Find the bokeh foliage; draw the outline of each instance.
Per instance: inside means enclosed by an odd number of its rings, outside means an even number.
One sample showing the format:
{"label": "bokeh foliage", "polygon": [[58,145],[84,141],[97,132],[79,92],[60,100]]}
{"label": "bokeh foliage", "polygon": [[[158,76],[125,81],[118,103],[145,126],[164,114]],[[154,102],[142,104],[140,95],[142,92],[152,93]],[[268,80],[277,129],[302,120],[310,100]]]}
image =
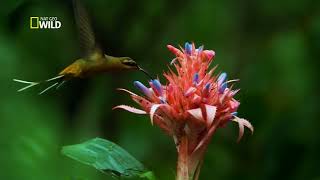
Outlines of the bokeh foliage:
{"label": "bokeh foliage", "polygon": [[[218,71],[226,71],[231,78],[242,79],[236,86],[242,90],[238,96],[242,104],[238,114],[250,120],[255,127],[254,136],[247,134],[240,144],[235,143],[238,131],[236,124],[230,124],[225,128],[218,131],[209,147],[200,179],[320,179],[318,164],[320,159],[319,120],[319,83],[318,78],[320,39],[320,2],[310,0],[295,0],[291,1],[261,0],[234,1],[230,0],[200,0],[196,1],[142,0],[87,0],[85,3],[90,13],[97,36],[107,53],[118,56],[130,56],[151,72],[160,76],[166,70],[172,56],[166,49],[166,44],[181,45],[186,41],[192,41],[216,51],[215,65],[219,64]],[[175,175],[175,148],[173,142],[158,129],[151,126],[147,117],[143,117],[120,111],[110,110],[115,105],[132,103],[128,96],[116,91],[117,86],[133,90],[132,80],[148,81],[145,76],[138,72],[115,73],[83,80],[77,80],[67,83],[60,91],[53,91],[39,97],[36,89],[21,93],[14,92],[21,86],[11,81],[14,78],[37,80],[49,78],[71,62],[79,57],[80,53],[71,2],[62,0],[3,0],[0,4],[0,78],[1,82],[0,135],[0,179],[98,179],[108,179],[112,178],[81,164],[75,162],[60,155],[60,150],[63,145],[76,144],[98,136],[116,142],[155,172],[160,179],[173,179]],[[29,30],[29,16],[57,16],[62,22],[62,28],[57,30]]]}

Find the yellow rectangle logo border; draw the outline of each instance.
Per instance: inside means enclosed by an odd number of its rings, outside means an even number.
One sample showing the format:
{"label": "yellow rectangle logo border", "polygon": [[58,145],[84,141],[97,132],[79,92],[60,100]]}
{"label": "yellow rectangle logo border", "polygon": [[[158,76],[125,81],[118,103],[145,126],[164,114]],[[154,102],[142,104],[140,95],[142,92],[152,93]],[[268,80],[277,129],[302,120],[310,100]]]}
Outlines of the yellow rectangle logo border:
{"label": "yellow rectangle logo border", "polygon": [[[30,17],[30,29],[39,29],[39,17]],[[33,26],[33,22],[32,24],[34,18],[35,20],[36,18],[36,26]]]}

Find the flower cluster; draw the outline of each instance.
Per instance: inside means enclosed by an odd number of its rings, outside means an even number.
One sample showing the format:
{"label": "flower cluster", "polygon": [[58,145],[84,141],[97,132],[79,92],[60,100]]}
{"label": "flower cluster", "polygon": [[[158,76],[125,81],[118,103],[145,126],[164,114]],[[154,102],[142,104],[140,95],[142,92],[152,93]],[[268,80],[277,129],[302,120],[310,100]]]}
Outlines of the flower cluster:
{"label": "flower cluster", "polygon": [[[188,156],[187,167],[180,167],[178,162],[178,172],[182,171],[180,176],[195,176],[196,170],[207,146],[212,136],[217,128],[224,126],[227,122],[234,121],[239,124],[239,131],[238,142],[244,134],[244,127],[248,127],[253,133],[253,127],[247,120],[237,117],[237,110],[240,104],[234,97],[239,90],[233,90],[231,83],[238,80],[227,80],[227,74],[224,72],[214,76],[215,67],[209,71],[209,67],[215,56],[215,52],[211,50],[204,50],[202,45],[196,49],[194,44],[186,43],[184,48],[178,49],[170,45],[166,47],[176,56],[171,62],[177,72],[170,70],[163,74],[168,82],[162,85],[158,79],[154,79],[149,82],[150,89],[137,80],[133,83],[144,95],[143,97],[124,89],[120,89],[129,93],[134,101],[138,103],[142,110],[124,105],[118,106],[114,108],[121,108],[134,113],[141,114],[150,114],[151,124],[156,124],[169,135],[173,137],[177,147],[179,155],[184,154]],[[186,168],[185,171],[179,168]]]}

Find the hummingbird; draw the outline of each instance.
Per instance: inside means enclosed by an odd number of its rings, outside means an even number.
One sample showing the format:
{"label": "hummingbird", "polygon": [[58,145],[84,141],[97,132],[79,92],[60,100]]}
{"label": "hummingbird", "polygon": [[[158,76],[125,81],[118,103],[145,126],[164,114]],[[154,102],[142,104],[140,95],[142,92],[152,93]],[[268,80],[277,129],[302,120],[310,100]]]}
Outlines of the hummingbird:
{"label": "hummingbird", "polygon": [[58,89],[66,82],[73,79],[78,78],[83,78],[103,73],[107,73],[112,71],[131,70],[137,70],[141,71],[145,74],[152,79],[151,75],[137,64],[134,60],[129,57],[116,57],[105,54],[99,46],[96,41],[94,33],[92,28],[91,23],[86,10],[79,1],[73,0],[74,15],[79,34],[79,39],[81,47],[82,45],[83,56],[75,61],[71,64],[58,73],[58,75],[49,79],[42,81],[28,81],[17,79],[13,79],[13,81],[25,84],[28,84],[17,91],[20,92],[30,88],[38,85],[52,82],[53,83],[38,94],[42,94],[46,92],[50,89],[54,87]]}

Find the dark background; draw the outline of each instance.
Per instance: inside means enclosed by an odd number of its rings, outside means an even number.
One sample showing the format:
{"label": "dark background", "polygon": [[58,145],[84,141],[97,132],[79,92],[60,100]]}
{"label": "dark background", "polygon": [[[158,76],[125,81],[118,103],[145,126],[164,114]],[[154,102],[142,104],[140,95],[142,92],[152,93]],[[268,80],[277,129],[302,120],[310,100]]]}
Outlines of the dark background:
{"label": "dark background", "polygon": [[[212,65],[219,65],[217,72],[226,71],[231,79],[240,78],[241,80],[237,85],[241,90],[237,97],[241,102],[239,116],[247,118],[256,127],[253,137],[247,131],[240,144],[236,143],[238,129],[236,124],[231,123],[225,128],[220,129],[213,138],[206,155],[200,179],[306,179],[319,180],[320,143],[319,138],[320,121],[318,117],[319,99],[319,76],[317,72],[319,67],[320,29],[320,1],[302,0],[283,1],[279,0],[249,0],[243,1],[221,0],[176,1],[168,0],[93,0],[83,2],[88,10],[100,43],[108,54],[118,56],[130,56],[152,73],[157,75],[164,81],[162,74],[173,57],[166,48],[167,44],[182,45],[188,40],[216,51],[216,58]],[[11,79],[40,80],[50,78],[80,56],[77,30],[74,21],[71,3],[67,1],[53,1],[1,0],[0,5],[0,78],[1,82],[0,121],[0,179],[82,179],[111,179],[94,169],[62,156],[59,151],[63,145],[74,144],[96,137],[102,137],[113,141],[122,146],[154,172],[161,179],[174,179],[176,155],[174,143],[156,127],[152,127],[147,116],[143,117],[122,111],[111,111],[112,107],[121,104],[133,104],[128,96],[114,89],[121,87],[136,91],[132,83],[135,79],[147,83],[146,77],[140,72],[115,73],[69,82],[58,91],[54,90],[40,96],[36,94],[42,89],[34,88],[22,93],[15,92],[22,86]],[[29,30],[29,20],[30,16],[56,16],[62,23],[62,28],[54,30]]]}

